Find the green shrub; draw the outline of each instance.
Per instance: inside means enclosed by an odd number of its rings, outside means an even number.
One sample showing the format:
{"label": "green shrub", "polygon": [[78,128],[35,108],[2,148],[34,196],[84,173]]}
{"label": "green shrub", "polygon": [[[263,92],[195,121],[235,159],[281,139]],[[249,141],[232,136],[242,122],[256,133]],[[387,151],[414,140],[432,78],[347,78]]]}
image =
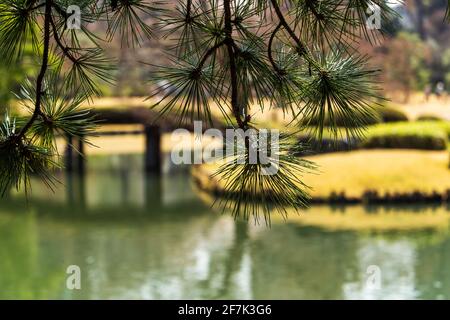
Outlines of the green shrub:
{"label": "green shrub", "polygon": [[446,150],[450,134],[450,123],[433,121],[428,122],[422,121],[424,122],[404,122],[385,124],[381,124],[373,126],[367,131],[366,138],[360,143],[360,147],[365,148],[379,148],[412,149],[435,150]]}
{"label": "green shrub", "polygon": [[447,140],[444,136],[428,135],[413,135],[415,134],[399,136],[394,134],[395,135],[389,135],[375,136],[364,142],[362,145],[365,148],[371,149],[375,148],[392,149],[411,149],[434,150],[446,150]]}
{"label": "green shrub", "polygon": [[[374,111],[372,115],[366,115],[361,113],[359,116],[362,118],[364,118],[363,122],[367,126],[373,125],[381,122],[381,119],[376,111]],[[340,127],[344,127],[346,123],[348,124],[349,122],[347,117],[340,114],[336,114],[335,116],[334,114],[334,121],[336,126]],[[307,120],[309,121],[304,121],[303,124],[310,126],[319,126],[319,119],[316,117],[312,117]],[[331,127],[331,120],[327,112],[324,119],[324,126],[327,127]]]}
{"label": "green shrub", "polygon": [[408,119],[407,115],[403,112],[395,108],[385,104],[383,104],[379,106],[374,107],[380,119],[380,122],[384,123],[399,122],[403,122],[408,121]]}
{"label": "green shrub", "polygon": [[436,115],[430,114],[423,114],[417,118],[417,121],[443,121],[445,120]]}
{"label": "green shrub", "polygon": [[[402,122],[408,121],[408,118],[405,113],[393,107],[384,104],[373,106],[373,115],[365,115],[364,123],[368,126],[377,124],[381,123]],[[342,115],[336,114],[335,119],[336,125],[340,127],[344,127],[344,123],[348,122],[345,117],[342,119]],[[316,126],[319,124],[317,119],[309,119],[308,124],[310,126]],[[326,126],[330,126],[330,119],[328,115],[326,115],[324,125]]]}

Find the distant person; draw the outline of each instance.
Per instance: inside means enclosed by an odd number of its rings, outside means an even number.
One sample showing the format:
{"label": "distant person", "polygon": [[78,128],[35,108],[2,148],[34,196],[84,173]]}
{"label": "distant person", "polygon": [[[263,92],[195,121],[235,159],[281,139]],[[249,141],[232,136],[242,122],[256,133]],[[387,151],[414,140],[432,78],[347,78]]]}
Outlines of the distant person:
{"label": "distant person", "polygon": [[425,97],[425,101],[428,102],[432,93],[432,87],[429,83],[428,85],[426,85],[424,92]]}
{"label": "distant person", "polygon": [[436,84],[436,88],[435,93],[438,99],[439,99],[444,95],[445,91],[445,87],[444,83],[440,81]]}

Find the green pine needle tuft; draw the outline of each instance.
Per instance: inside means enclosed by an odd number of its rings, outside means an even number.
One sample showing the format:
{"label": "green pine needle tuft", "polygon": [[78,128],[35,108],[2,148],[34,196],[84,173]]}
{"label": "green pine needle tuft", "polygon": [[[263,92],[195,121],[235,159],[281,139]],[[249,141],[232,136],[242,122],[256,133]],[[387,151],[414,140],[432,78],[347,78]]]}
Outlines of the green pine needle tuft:
{"label": "green pine needle tuft", "polygon": [[[152,107],[155,108],[161,108],[160,112],[161,116],[171,113],[176,115],[180,124],[192,123],[195,120],[204,120],[212,125],[211,98],[219,86],[210,66],[205,66],[199,70],[199,61],[192,60],[178,61],[173,60],[173,66],[167,67],[160,67],[152,81],[156,84],[156,88],[150,98],[159,98],[159,102]],[[220,103],[219,107],[224,115],[227,113]]]}
{"label": "green pine needle tuft", "polygon": [[[56,139],[58,135],[65,137],[75,137],[89,144],[87,136],[93,134],[97,128],[97,124],[89,109],[83,108],[85,97],[81,90],[76,90],[75,94],[70,94],[61,80],[57,72],[49,72],[44,83],[44,92],[42,99],[41,113],[31,127],[30,132],[33,137],[33,143],[50,150],[55,154],[59,154],[56,145]],[[17,97],[25,109],[28,109],[31,114],[33,112],[36,99],[32,81],[27,81],[22,87]],[[23,123],[25,119],[21,119]]]}
{"label": "green pine needle tuft", "polygon": [[129,0],[125,1],[116,1],[111,7],[112,14],[108,19],[108,26],[107,35],[109,40],[112,40],[116,34],[120,34],[121,42],[124,45],[128,47],[136,47],[146,40],[152,39],[152,28],[147,24],[146,19],[154,18],[159,11],[158,8],[153,5],[153,3],[147,0]]}
{"label": "green pine needle tuft", "polygon": [[[301,173],[313,173],[317,167],[311,162],[297,157],[298,151],[303,147],[295,143],[295,138],[291,135],[280,134],[278,141],[270,139],[272,135],[260,130],[250,137],[250,143],[253,147],[245,147],[245,139],[241,139],[241,143],[236,146],[235,141],[228,141],[226,150],[235,150],[226,156],[226,161],[212,177],[224,182],[224,195],[215,202],[222,210],[229,210],[234,217],[247,220],[252,219],[259,224],[262,217],[266,224],[270,226],[272,214],[277,213],[287,218],[286,208],[293,208],[297,210],[307,207],[310,197],[308,193],[309,189],[302,181]],[[256,154],[263,154],[263,157],[254,158]]]}
{"label": "green pine needle tuft", "polygon": [[35,14],[26,0],[5,0],[0,3],[0,59],[7,62],[6,66],[21,59],[23,52],[28,41],[31,41],[34,50],[38,53],[38,45],[39,41],[36,34],[37,22]]}
{"label": "green pine needle tuft", "polygon": [[19,139],[16,134],[15,121],[6,115],[0,129],[0,194],[3,198],[12,187],[19,190],[23,187],[26,193],[31,187],[30,178],[33,174],[38,177],[52,190],[56,181],[49,171],[59,165],[53,160],[53,154],[49,149],[33,145],[28,139]]}
{"label": "green pine needle tuft", "polygon": [[[319,68],[312,71],[311,77],[305,73],[305,87],[304,95],[305,104],[301,109],[298,115],[304,129],[322,141],[325,125],[327,123],[334,138],[343,138],[339,135],[345,132],[347,138],[360,138],[364,135],[365,129],[376,117],[372,101],[379,98],[377,94],[378,89],[375,85],[373,79],[378,71],[368,68],[367,57],[345,56],[338,52],[332,52],[318,58]],[[338,126],[342,125],[343,131]]]}

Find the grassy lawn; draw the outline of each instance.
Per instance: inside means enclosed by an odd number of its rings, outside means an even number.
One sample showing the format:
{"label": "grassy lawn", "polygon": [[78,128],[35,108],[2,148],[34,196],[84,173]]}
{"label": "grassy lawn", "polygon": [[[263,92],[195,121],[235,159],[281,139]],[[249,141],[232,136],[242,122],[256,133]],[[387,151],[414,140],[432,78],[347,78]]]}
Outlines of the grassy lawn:
{"label": "grassy lawn", "polygon": [[[328,199],[334,192],[338,193],[345,192],[346,196],[360,198],[366,190],[377,190],[380,194],[389,193],[403,193],[407,194],[417,191],[428,194],[434,192],[444,192],[450,189],[450,170],[448,166],[449,154],[445,151],[389,150],[365,150],[345,153],[338,153],[314,156],[307,158],[320,165],[320,172],[316,175],[304,175],[304,181],[312,188],[312,196],[317,198]],[[299,215],[295,210],[288,208],[288,223],[317,227],[327,230],[353,230],[373,232],[412,231],[430,229],[447,229],[450,221],[447,209],[443,206],[432,207],[428,206],[411,208],[403,206],[392,208],[384,206],[378,206],[372,207],[374,211],[369,214],[363,205],[337,207],[332,211],[328,205],[314,205],[308,209],[301,211]],[[204,191],[217,186],[220,190],[221,184],[208,176],[216,169],[218,165],[205,165],[194,169],[194,176],[199,179]],[[272,223],[285,223],[284,219],[278,215],[273,215]],[[202,192],[204,199],[207,203],[213,203],[213,197]]]}
{"label": "grassy lawn", "polygon": [[450,189],[450,169],[448,168],[449,154],[445,151],[388,150],[366,150],[344,153],[338,153],[316,156],[308,158],[320,165],[320,175],[308,175],[304,177],[305,182],[313,188],[312,196],[328,198],[332,192],[345,192],[347,196],[360,197],[366,190],[376,190],[380,193],[409,193],[415,191],[430,193],[434,191],[443,192]]}
{"label": "grassy lawn", "polygon": [[[360,198],[365,191],[376,190],[381,194],[390,193],[410,193],[416,191],[424,193],[430,193],[434,191],[442,193],[450,188],[450,182],[449,155],[447,151],[386,150],[364,150],[351,152],[328,154],[308,157],[308,159],[315,162],[319,167],[319,173],[303,175],[304,180],[312,189],[312,197],[328,199],[333,193],[345,192],[347,197]],[[195,169],[195,174],[200,180],[202,185],[208,189],[216,186],[221,189],[220,182],[210,179],[209,175],[215,171],[217,164],[210,164]]]}

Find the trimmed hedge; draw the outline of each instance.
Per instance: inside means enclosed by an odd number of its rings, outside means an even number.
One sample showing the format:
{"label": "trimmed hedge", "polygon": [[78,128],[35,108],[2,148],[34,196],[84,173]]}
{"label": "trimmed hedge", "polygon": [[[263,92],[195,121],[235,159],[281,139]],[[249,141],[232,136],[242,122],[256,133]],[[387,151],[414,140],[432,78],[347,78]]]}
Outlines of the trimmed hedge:
{"label": "trimmed hedge", "polygon": [[[367,116],[364,122],[367,126],[374,125],[381,123],[403,122],[408,121],[407,115],[401,111],[393,107],[386,105],[377,105],[373,107],[373,117]],[[346,121],[340,115],[336,115],[335,121],[337,126],[343,127]],[[310,119],[308,122],[309,125],[318,125],[318,119]],[[326,114],[324,125],[326,126],[330,126],[330,118]]]}
{"label": "trimmed hedge", "polygon": [[[365,116],[364,122],[367,126],[377,124],[381,122],[381,118],[375,110],[372,117],[368,116]],[[343,118],[341,114],[336,114],[335,117],[334,121],[337,127],[344,127],[346,122],[348,123],[347,119]],[[318,118],[312,118],[307,121],[303,121],[303,123],[308,125],[311,126],[318,126],[319,122]],[[324,126],[326,127],[330,127],[331,123],[328,113],[326,113],[324,120]]]}
{"label": "trimmed hedge", "polygon": [[[450,122],[440,121],[420,121],[416,122],[402,122],[379,124],[369,127],[366,132],[364,139],[351,141],[347,138],[338,139],[337,142],[329,131],[325,129],[324,134],[324,140],[320,142],[304,133],[298,136],[298,142],[308,146],[309,150],[304,152],[302,155],[334,152],[343,151],[350,151],[356,149],[408,149],[431,150],[445,150],[450,144]],[[345,131],[341,133],[345,138]]]}
{"label": "trimmed hedge", "polygon": [[450,123],[431,121],[427,122],[404,122],[389,124],[379,124],[368,129],[365,140],[360,143],[360,147],[370,149],[378,148],[393,149],[411,149],[434,150],[445,150],[449,141],[450,133]]}
{"label": "trimmed hedge", "polygon": [[378,148],[389,149],[410,149],[433,150],[446,150],[447,141],[444,136],[437,136],[433,134],[427,135],[418,135],[414,134],[406,135],[399,136],[394,134],[392,135],[385,134],[383,135],[372,137],[368,140],[361,144],[363,148],[372,149]]}
{"label": "trimmed hedge", "polygon": [[305,135],[298,138],[298,143],[303,145],[305,149],[300,152],[297,151],[296,154],[298,156],[304,156],[320,154],[346,151],[350,151],[354,149],[357,143],[351,143],[347,140],[341,139],[336,140],[332,138],[323,138],[321,142],[316,139],[312,138]]}
{"label": "trimmed hedge", "polygon": [[444,121],[444,119],[439,117],[439,116],[434,115],[430,114],[423,114],[417,118],[417,121]]}
{"label": "trimmed hedge", "polygon": [[405,122],[409,120],[406,114],[403,112],[393,107],[392,107],[385,104],[380,106],[376,106],[375,109],[379,116],[381,124],[382,123],[403,122]]}

